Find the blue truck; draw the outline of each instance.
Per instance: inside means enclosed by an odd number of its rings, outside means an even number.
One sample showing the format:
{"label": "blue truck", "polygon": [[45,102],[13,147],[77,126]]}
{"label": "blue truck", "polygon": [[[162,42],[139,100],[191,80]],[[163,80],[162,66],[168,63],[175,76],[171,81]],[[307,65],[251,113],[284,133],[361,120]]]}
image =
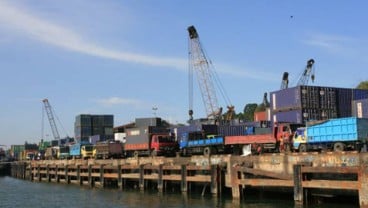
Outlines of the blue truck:
{"label": "blue truck", "polygon": [[305,152],[311,150],[331,150],[335,151],[356,150],[360,151],[363,146],[365,146],[368,139],[368,118],[347,117],[345,118],[329,119],[329,120],[310,122],[306,127],[298,128],[295,133],[293,139],[293,144],[294,150],[301,152]]}
{"label": "blue truck", "polygon": [[212,154],[215,154],[219,152],[224,152],[225,150],[224,141],[224,137],[215,135],[205,135],[204,136],[202,132],[192,132],[187,134],[189,135],[184,139],[180,140],[179,144],[179,148],[182,155],[185,156],[195,154],[203,154],[204,156],[208,156]]}
{"label": "blue truck", "polygon": [[72,144],[69,148],[69,157],[72,157],[73,159],[80,158],[84,159],[93,158],[94,156],[94,147],[92,144],[88,143],[74,143],[76,144]]}

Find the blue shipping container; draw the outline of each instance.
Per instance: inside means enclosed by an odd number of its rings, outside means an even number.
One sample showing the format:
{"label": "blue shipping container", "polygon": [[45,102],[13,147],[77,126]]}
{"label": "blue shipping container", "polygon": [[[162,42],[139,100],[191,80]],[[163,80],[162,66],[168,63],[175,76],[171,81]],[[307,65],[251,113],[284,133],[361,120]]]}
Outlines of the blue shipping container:
{"label": "blue shipping container", "polygon": [[331,119],[325,122],[309,126],[307,126],[308,143],[312,144],[315,143],[336,142],[353,141],[357,141],[359,140],[363,142],[367,141],[368,129],[368,119],[359,118],[353,117],[349,117],[347,118]]}

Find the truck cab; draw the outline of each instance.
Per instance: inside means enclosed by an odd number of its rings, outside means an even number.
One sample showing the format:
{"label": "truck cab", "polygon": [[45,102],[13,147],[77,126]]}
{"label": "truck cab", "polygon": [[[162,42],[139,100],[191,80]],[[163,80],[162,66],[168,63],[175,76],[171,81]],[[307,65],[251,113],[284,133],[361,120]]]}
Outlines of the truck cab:
{"label": "truck cab", "polygon": [[306,152],[307,150],[307,133],[306,128],[302,127],[299,127],[295,132],[293,138],[293,148],[294,150],[298,150],[300,152]]}
{"label": "truck cab", "polygon": [[174,155],[177,149],[178,149],[178,145],[173,136],[166,134],[159,134],[155,135],[156,134],[152,135],[151,140],[150,147],[152,156],[163,155]]}
{"label": "truck cab", "polygon": [[274,123],[273,133],[276,140],[277,147],[280,152],[288,152],[292,150],[293,138],[294,134],[297,130],[298,128],[303,127],[305,126],[301,124],[285,123],[276,123],[275,125]]}
{"label": "truck cab", "polygon": [[95,154],[94,156],[95,153],[94,148],[95,150],[94,145],[90,144],[84,144],[82,145],[81,146],[81,157],[84,159],[90,158],[94,158]]}

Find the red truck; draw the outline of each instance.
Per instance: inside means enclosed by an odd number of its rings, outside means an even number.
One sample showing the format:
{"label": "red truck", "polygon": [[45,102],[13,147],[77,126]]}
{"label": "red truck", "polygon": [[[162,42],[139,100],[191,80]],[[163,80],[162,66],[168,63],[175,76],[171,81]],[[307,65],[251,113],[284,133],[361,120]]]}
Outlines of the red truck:
{"label": "red truck", "polygon": [[156,156],[161,155],[168,156],[175,155],[178,148],[178,145],[173,136],[171,136],[168,129],[162,127],[158,127],[148,126],[149,127],[132,128],[126,130],[127,135],[123,144],[123,150],[126,156],[132,156],[137,157],[143,155],[147,155]]}
{"label": "red truck", "polygon": [[270,131],[272,133],[258,134],[254,134],[239,136],[225,136],[225,140],[224,142],[226,146],[231,146],[235,154],[239,154],[243,150],[250,149],[251,153],[261,153],[265,151],[268,152],[281,152],[290,151],[292,146],[292,139],[293,135],[297,128],[304,126],[299,124],[281,123],[274,124]]}

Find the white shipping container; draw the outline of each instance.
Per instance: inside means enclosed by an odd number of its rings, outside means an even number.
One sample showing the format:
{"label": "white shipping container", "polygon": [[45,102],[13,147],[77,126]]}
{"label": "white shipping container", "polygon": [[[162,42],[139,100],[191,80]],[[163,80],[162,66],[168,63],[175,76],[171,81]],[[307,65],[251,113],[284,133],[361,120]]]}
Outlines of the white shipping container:
{"label": "white shipping container", "polygon": [[115,133],[114,136],[114,140],[116,141],[120,141],[121,143],[125,143],[126,133]]}

